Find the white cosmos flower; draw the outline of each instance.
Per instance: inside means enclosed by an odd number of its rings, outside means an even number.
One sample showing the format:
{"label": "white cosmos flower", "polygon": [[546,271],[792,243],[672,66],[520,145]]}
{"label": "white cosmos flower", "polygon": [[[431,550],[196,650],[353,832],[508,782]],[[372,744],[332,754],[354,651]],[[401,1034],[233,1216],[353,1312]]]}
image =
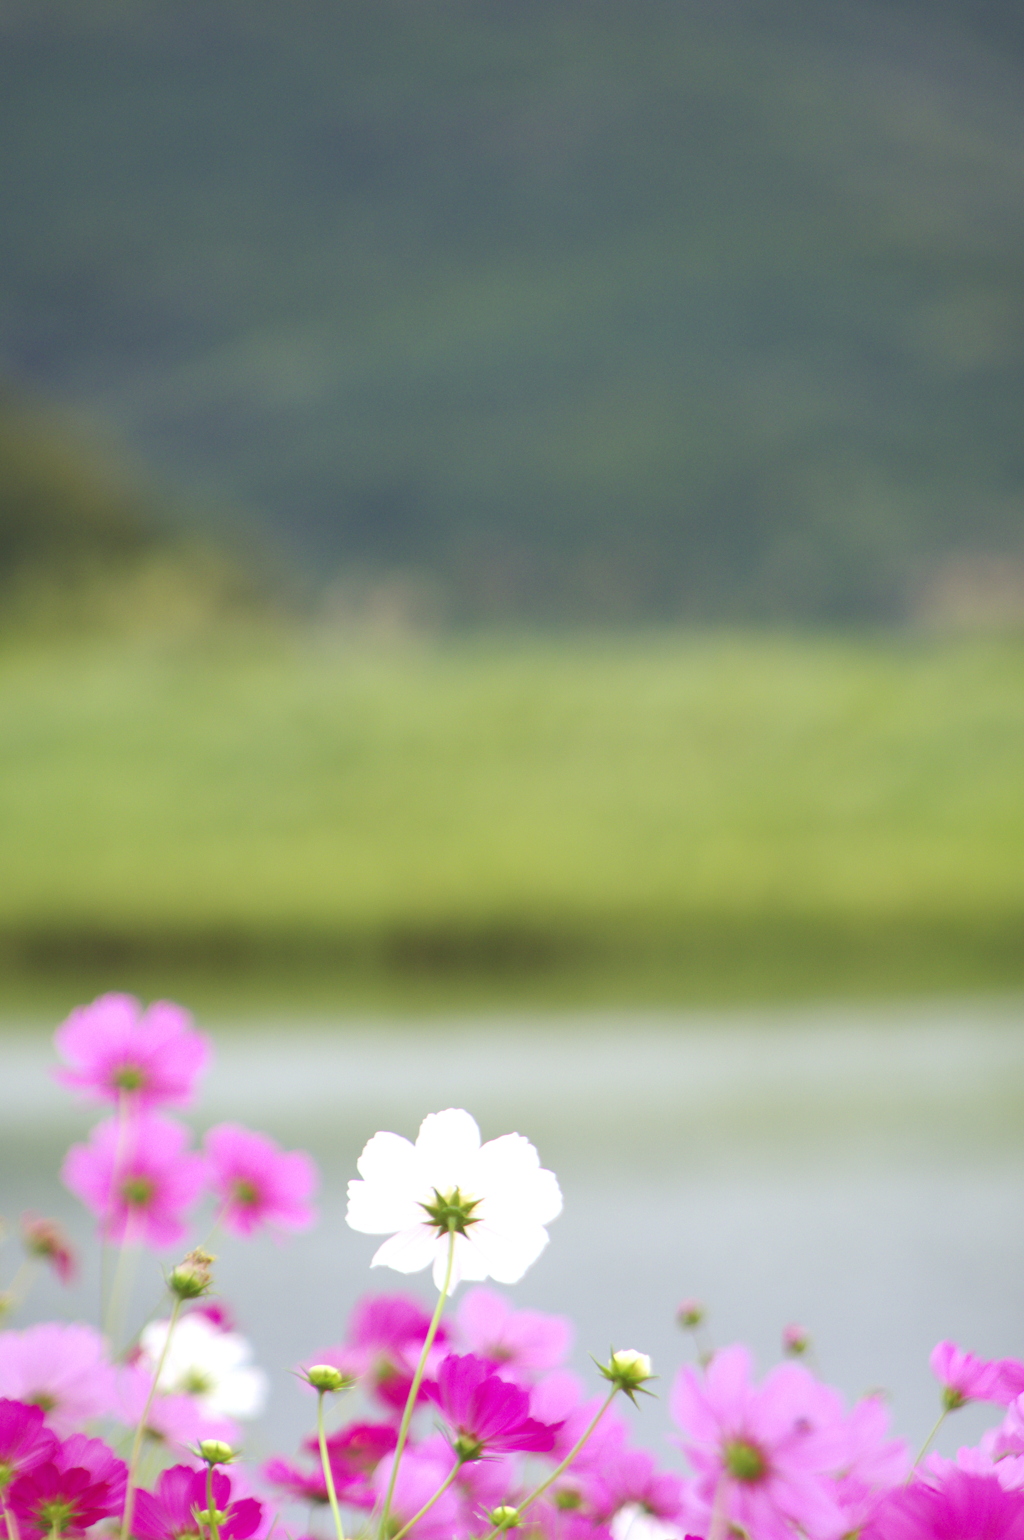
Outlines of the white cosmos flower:
{"label": "white cosmos flower", "polygon": [[452,1281],[493,1279],[508,1284],[518,1281],[548,1243],[546,1225],[562,1211],[562,1198],[554,1173],[542,1168],[534,1145],[516,1132],[481,1144],[479,1127],[465,1110],[450,1109],[425,1117],[415,1144],[392,1132],[379,1132],[369,1140],[357,1164],[361,1179],[349,1182],[347,1220],[352,1229],[371,1234],[393,1233],[374,1255],[371,1266],[389,1266],[402,1273],[413,1273],[433,1264],[434,1283],[441,1290],[446,1275],[450,1232],[455,1234]]}
{"label": "white cosmos flower", "polygon": [[[238,1333],[221,1330],[202,1313],[191,1313],[180,1318],[175,1327],[157,1387],[166,1394],[191,1394],[208,1416],[247,1419],[259,1416],[266,1402],[269,1381],[263,1371],[251,1363],[252,1351],[249,1342]],[[153,1373],[162,1353],[170,1322],[163,1319],[147,1326],[141,1336],[141,1365]]]}
{"label": "white cosmos flower", "polygon": [[631,1502],[622,1506],[613,1517],[609,1526],[613,1540],[682,1540],[682,1533],[678,1526],[649,1512],[642,1504]]}

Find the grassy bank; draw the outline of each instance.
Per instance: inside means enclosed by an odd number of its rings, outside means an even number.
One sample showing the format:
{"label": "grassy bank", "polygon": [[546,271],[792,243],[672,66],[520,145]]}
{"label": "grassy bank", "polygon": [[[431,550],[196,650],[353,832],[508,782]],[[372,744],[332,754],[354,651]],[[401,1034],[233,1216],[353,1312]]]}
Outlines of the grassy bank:
{"label": "grassy bank", "polygon": [[918,641],[662,636],[561,642],[479,642],[377,652],[294,638],[179,648],[7,650],[0,658],[0,807],[4,879],[0,893],[0,968],[9,996],[121,985],[210,996],[243,988],[286,1000],[297,991],[355,1002],[468,1003],[501,996],[561,1000],[726,999],[813,993],[1016,987],[1024,982],[1024,643],[1018,640]]}

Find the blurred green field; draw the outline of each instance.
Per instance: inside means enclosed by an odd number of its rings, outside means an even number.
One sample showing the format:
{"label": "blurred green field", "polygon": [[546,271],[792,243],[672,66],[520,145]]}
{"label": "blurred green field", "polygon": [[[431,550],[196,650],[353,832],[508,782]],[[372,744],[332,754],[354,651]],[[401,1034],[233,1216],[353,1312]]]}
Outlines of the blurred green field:
{"label": "blurred green field", "polygon": [[279,1001],[306,995],[358,1003],[523,998],[584,1001],[721,1000],[792,995],[1019,987],[1024,979],[1024,639],[797,638],[735,634],[544,640],[495,638],[388,648],[280,634],[210,644],[139,642],[130,654],[107,645],[9,646],[0,656],[0,972],[10,1003],[41,989],[58,998],[95,986]]}

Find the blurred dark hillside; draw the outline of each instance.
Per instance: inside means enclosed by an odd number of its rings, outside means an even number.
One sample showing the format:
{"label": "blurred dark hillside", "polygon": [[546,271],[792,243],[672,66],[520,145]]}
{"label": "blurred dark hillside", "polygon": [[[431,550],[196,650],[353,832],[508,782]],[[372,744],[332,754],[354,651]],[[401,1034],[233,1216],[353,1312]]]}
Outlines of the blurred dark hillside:
{"label": "blurred dark hillside", "polygon": [[191,631],[232,618],[267,619],[284,593],[268,583],[264,561],[192,527],[127,470],[115,453],[101,453],[84,439],[80,428],[0,388],[0,634],[94,630],[136,633],[153,628]]}
{"label": "blurred dark hillside", "polygon": [[288,0],[0,0],[0,118],[4,215],[0,228],[0,374],[105,419],[178,495],[244,508],[314,573],[370,583],[399,574],[438,593],[452,616],[882,619],[1018,593],[1024,542],[1024,35],[1019,3],[920,0],[460,0]]}

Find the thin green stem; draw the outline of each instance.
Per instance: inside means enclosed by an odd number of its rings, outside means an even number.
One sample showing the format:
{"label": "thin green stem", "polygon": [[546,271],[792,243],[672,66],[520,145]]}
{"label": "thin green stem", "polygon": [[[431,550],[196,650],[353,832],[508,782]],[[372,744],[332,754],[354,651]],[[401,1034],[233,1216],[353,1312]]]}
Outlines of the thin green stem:
{"label": "thin green stem", "polygon": [[111,1174],[109,1200],[102,1220],[102,1233],[100,1289],[100,1313],[105,1333],[109,1336],[106,1325],[109,1313],[108,1294],[111,1246],[108,1236],[112,1221],[117,1187],[124,1150],[125,1135],[129,1116],[127,1094],[122,1089],[118,1093],[117,1113],[118,1129]]}
{"label": "thin green stem", "polygon": [[132,1236],[132,1220],[129,1216],[125,1237],[120,1247],[104,1325],[104,1332],[110,1343],[112,1352],[116,1351],[116,1338],[120,1332],[123,1300],[132,1293],[139,1252]]}
{"label": "thin green stem", "polygon": [[450,1288],[454,1263],[456,1232],[450,1227],[446,1271],[444,1280],[414,1375],[400,1425],[390,1477],[380,1522],[379,1533],[382,1540],[386,1540],[388,1522],[400,1464],[429,1356],[440,1322],[443,1310]]}
{"label": "thin green stem", "polygon": [[428,1512],[450,1487],[455,1480],[465,1462],[460,1459],[441,1485],[423,1506],[395,1535],[391,1540],[402,1540],[412,1528]]}
{"label": "thin green stem", "polygon": [[207,1479],[206,1483],[207,1501],[207,1511],[206,1516],[209,1529],[210,1540],[219,1540],[219,1527],[217,1519],[217,1511],[214,1504],[213,1495],[213,1463],[207,1465]]}
{"label": "thin green stem", "polygon": [[521,1503],[516,1507],[514,1517],[510,1523],[496,1526],[485,1539],[494,1540],[503,1530],[511,1528],[521,1517],[526,1510],[549,1489],[552,1484],[568,1469],[590,1438],[611,1404],[620,1387],[615,1384],[583,1434],[563,1460],[539,1486]]}
{"label": "thin green stem", "polygon": [[949,1413],[950,1407],[944,1407],[936,1422],[927,1436],[914,1462],[911,1473],[919,1465]]}
{"label": "thin green stem", "polygon": [[331,1509],[335,1525],[337,1540],[345,1540],[343,1528],[332,1471],[327,1449],[323,1413],[324,1391],[318,1391],[317,1426],[321,1463]]}
{"label": "thin green stem", "polygon": [[138,1464],[148,1418],[157,1390],[158,1383],[166,1361],[172,1337],[179,1315],[182,1302],[180,1297],[176,1297],[169,1322],[166,1336],[140,1420],[135,1432],[128,1467],[123,1519],[120,1531],[120,1540],[127,1540],[133,1516],[135,1487]]}

